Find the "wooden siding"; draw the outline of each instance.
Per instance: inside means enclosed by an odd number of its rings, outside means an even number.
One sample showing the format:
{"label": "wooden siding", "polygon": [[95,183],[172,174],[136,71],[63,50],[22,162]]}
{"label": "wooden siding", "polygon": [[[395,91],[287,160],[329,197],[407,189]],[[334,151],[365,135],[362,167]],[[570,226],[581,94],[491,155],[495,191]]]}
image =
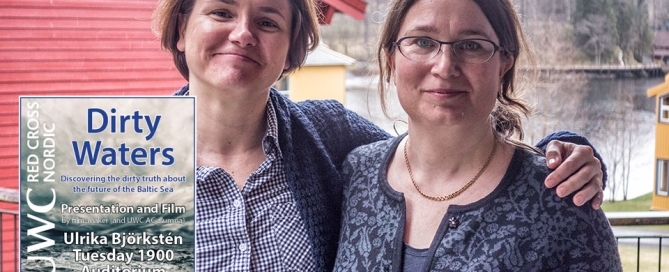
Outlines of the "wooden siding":
{"label": "wooden siding", "polygon": [[655,194],[657,193],[657,180],[656,176],[657,170],[657,164],[656,164],[654,173],[654,177],[653,179],[655,183],[654,188],[651,206],[651,210],[665,210],[663,211],[669,210],[669,196],[659,195]]}
{"label": "wooden siding", "polygon": [[659,107],[660,98],[666,96],[669,92],[669,73],[665,78],[665,83],[659,85],[649,89],[648,94],[655,97],[656,102],[656,136],[655,140],[656,144],[653,176],[654,186],[651,210],[669,210],[669,196],[657,195],[658,184],[657,175],[657,159],[669,160],[669,124],[659,122],[660,106]]}
{"label": "wooden siding", "polygon": [[655,98],[656,100],[656,145],[655,154],[656,158],[661,159],[669,160],[669,123],[663,123],[659,122],[660,98],[666,97],[669,93],[669,85],[666,85],[666,88],[661,92],[657,94]]}
{"label": "wooden siding", "polygon": [[[18,189],[18,160],[19,96],[34,95],[169,95],[186,83],[174,66],[169,54],[161,50],[159,40],[151,31],[151,17],[158,0],[2,0],[0,9],[0,187]],[[1,250],[3,254],[2,271],[18,271],[13,262],[15,248],[13,241],[14,223],[3,219]],[[0,203],[0,209],[19,210],[16,204]]]}
{"label": "wooden siding", "polygon": [[[657,118],[657,114],[659,114],[659,97],[664,96],[663,92],[656,97],[656,105],[658,105],[656,111],[656,142],[654,166],[653,178],[654,184],[654,188],[652,201],[652,205],[651,209],[656,210],[669,210],[669,196],[656,195],[657,191],[657,159],[669,160],[669,124],[659,122],[659,118]],[[667,93],[669,93],[669,89],[667,89]]]}
{"label": "wooden siding", "polygon": [[19,236],[18,232],[19,226],[19,218],[13,214],[4,213],[4,211],[9,211],[18,212],[18,204],[14,203],[0,202],[0,210],[3,210],[3,213],[0,213],[0,245],[0,249],[2,260],[0,263],[0,271],[6,272],[13,271],[19,271],[18,266],[18,261],[20,257],[18,255],[18,246]]}
{"label": "wooden siding", "polygon": [[321,11],[321,15],[319,19],[319,24],[330,24],[332,18],[335,12],[341,12],[350,16],[358,20],[364,20],[365,12],[367,3],[365,1],[357,0],[318,0],[318,7]]}
{"label": "wooden siding", "polygon": [[22,95],[163,95],[172,93],[185,83],[175,68],[168,53],[161,50],[158,38],[151,32],[151,15],[158,2],[154,0],[134,1],[46,0],[4,0],[0,6],[0,82],[0,187],[18,188],[18,97]]}
{"label": "wooden siding", "polygon": [[345,105],[346,88],[345,85],[345,77],[346,67],[342,65],[340,66],[305,66],[291,75],[289,83],[290,87],[290,99],[294,101],[334,99]]}
{"label": "wooden siding", "polygon": [[662,159],[669,160],[669,124],[663,123],[656,123],[656,148],[655,153],[656,158]]}

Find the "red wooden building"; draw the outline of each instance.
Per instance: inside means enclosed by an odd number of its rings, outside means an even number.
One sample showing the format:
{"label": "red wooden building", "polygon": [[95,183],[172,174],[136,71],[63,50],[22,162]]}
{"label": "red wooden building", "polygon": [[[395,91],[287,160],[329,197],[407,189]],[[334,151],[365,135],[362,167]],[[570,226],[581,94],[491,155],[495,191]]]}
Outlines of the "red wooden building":
{"label": "red wooden building", "polygon": [[[165,95],[171,94],[186,83],[175,68],[169,54],[161,50],[158,38],[151,32],[151,17],[158,0],[1,0],[0,5],[0,188],[18,189],[19,172],[18,145],[19,114],[18,97],[24,95]],[[2,260],[0,264],[0,271],[18,271],[16,260],[18,256],[16,231],[19,219],[14,220],[13,216],[3,215],[0,233]],[[322,13],[321,23],[328,24],[335,12],[343,12],[357,19],[363,19],[366,5],[363,0],[318,0]],[[16,203],[0,202],[0,210],[19,211]]]}

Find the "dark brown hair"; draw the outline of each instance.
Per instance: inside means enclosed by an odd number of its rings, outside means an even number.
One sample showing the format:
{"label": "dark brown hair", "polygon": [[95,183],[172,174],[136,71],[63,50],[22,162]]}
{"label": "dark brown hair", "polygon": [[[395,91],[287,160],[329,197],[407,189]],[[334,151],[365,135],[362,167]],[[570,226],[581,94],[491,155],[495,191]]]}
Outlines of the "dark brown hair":
{"label": "dark brown hair", "polygon": [[[176,67],[184,78],[188,80],[189,76],[189,72],[184,53],[179,51],[177,47],[177,43],[180,38],[180,24],[186,23],[191,13],[196,0],[161,0],[153,14],[153,31],[160,38],[162,48],[172,53],[174,62]],[[289,68],[283,71],[282,75],[293,71],[300,68],[304,63],[307,53],[315,49],[319,42],[319,29],[317,13],[313,0],[288,0],[292,7],[291,41],[288,54]]]}
{"label": "dark brown hair", "polygon": [[[510,139],[515,133],[519,139],[523,139],[522,121],[520,116],[529,114],[530,110],[518,97],[515,84],[516,78],[516,65],[521,52],[525,55],[526,60],[532,65],[534,64],[534,57],[528,46],[519,18],[510,0],[466,0],[475,2],[481,9],[492,26],[499,39],[500,45],[503,49],[499,53],[514,56],[514,63],[502,78],[502,85],[497,98],[497,105],[491,114],[494,130],[505,139]],[[377,54],[379,69],[379,91],[383,112],[387,114],[386,98],[388,86],[391,80],[391,67],[385,55],[391,56],[395,49],[394,43],[398,38],[399,29],[404,21],[409,8],[418,0],[396,0],[391,3],[381,34],[377,50]]]}

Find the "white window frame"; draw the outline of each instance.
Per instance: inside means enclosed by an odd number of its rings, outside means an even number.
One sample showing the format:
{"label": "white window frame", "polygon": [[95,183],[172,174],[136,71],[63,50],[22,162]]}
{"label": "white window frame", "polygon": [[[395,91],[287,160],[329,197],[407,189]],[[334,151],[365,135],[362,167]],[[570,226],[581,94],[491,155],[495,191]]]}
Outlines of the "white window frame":
{"label": "white window frame", "polygon": [[659,97],[658,110],[658,112],[659,122],[664,123],[669,123],[669,94],[665,94],[665,95]]}
{"label": "white window frame", "polygon": [[288,75],[284,75],[284,77],[279,80],[276,83],[275,81],[274,87],[280,93],[288,97],[290,96],[290,78]]}
{"label": "white window frame", "polygon": [[656,175],[656,179],[657,187],[656,194],[658,195],[669,196],[669,160],[657,159]]}

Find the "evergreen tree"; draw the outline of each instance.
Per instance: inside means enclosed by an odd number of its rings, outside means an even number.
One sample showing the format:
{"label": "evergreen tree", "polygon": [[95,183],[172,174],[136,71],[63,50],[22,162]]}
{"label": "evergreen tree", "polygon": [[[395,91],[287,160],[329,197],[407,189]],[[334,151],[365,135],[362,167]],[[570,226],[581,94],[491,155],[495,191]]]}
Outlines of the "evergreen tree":
{"label": "evergreen tree", "polygon": [[576,8],[572,20],[576,45],[597,64],[609,62],[613,59],[613,53],[618,42],[619,38],[616,27],[617,25],[616,16],[613,5],[613,0],[576,0]]}
{"label": "evergreen tree", "polygon": [[634,38],[630,49],[632,53],[632,57],[638,62],[643,62],[643,56],[648,56],[652,53],[654,36],[653,38],[652,26],[649,24],[648,1],[646,0],[636,0],[636,6],[633,10],[632,19],[633,17],[633,25],[630,30]]}

